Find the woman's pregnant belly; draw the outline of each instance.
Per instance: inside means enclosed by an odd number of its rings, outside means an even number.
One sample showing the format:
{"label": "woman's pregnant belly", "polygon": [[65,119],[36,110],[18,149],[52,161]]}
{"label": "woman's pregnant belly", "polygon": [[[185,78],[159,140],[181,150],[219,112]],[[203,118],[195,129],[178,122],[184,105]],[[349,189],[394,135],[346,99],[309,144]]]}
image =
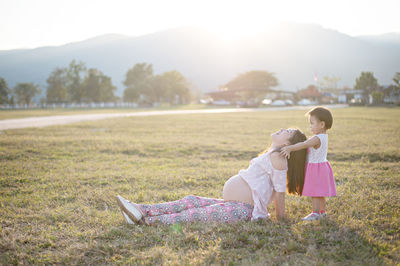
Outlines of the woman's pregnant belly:
{"label": "woman's pregnant belly", "polygon": [[254,205],[251,190],[248,184],[244,181],[242,177],[238,175],[235,175],[226,181],[223,190],[223,199],[226,201],[237,201],[247,203],[253,205]]}

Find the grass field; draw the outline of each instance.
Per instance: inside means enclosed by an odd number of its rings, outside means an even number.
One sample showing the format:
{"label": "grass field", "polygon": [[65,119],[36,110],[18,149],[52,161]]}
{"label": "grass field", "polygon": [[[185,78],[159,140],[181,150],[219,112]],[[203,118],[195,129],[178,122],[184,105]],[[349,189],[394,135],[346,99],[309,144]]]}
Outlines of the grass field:
{"label": "grass field", "polygon": [[119,194],[137,203],[152,203],[175,200],[190,194],[209,197],[220,197],[224,182],[242,168],[247,168],[249,160],[270,145],[270,134],[281,127],[297,126],[309,134],[304,111],[291,111],[219,114],[201,114],[122,118],[35,129],[11,130],[0,132],[0,264],[245,264],[280,264],[321,265],[344,264],[363,265],[400,264],[400,108],[345,108],[332,110],[334,118],[333,128],[329,133],[329,158],[336,178],[338,196],[327,201],[327,209],[330,216],[328,220],[306,223],[299,220],[311,211],[311,199],[304,197],[287,196],[286,207],[288,218],[286,222],[277,222],[273,212],[271,221],[243,222],[235,224],[190,224],[152,227],[125,225],[114,196]]}

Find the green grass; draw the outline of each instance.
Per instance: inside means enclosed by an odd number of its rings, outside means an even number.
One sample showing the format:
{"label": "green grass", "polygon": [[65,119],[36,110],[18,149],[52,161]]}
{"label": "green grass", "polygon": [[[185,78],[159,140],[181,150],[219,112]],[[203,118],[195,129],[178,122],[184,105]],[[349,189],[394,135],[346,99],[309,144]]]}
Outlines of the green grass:
{"label": "green grass", "polygon": [[272,221],[244,222],[233,224],[186,224],[175,226],[158,226],[152,227],[125,225],[114,197],[119,194],[137,203],[152,203],[175,200],[190,194],[209,197],[221,197],[222,186],[228,178],[247,166],[250,159],[270,145],[270,133],[282,127],[297,126],[307,132],[308,125],[303,111],[178,115],[113,119],[36,129],[32,128],[3,131],[0,136],[0,264],[245,264],[273,264],[330,265],[334,264],[373,265],[386,264],[395,265],[400,263],[400,108],[346,108],[333,110],[334,120],[333,128],[329,133],[329,158],[336,178],[338,197],[328,199],[327,206],[330,216],[329,220],[304,223],[300,219],[311,211],[310,198],[288,196],[286,203],[288,221],[278,223],[272,210]]}
{"label": "green grass", "polygon": [[9,119],[15,119],[29,117],[49,116],[58,115],[70,115],[85,114],[108,113],[118,113],[133,112],[148,111],[171,110],[182,110],[203,109],[220,108],[217,106],[212,106],[201,104],[190,104],[186,105],[175,105],[171,106],[167,105],[161,105],[157,107],[153,108],[100,108],[96,109],[90,108],[74,108],[68,109],[64,108],[46,109],[31,109],[23,110],[25,109],[11,110],[0,110],[0,120]]}

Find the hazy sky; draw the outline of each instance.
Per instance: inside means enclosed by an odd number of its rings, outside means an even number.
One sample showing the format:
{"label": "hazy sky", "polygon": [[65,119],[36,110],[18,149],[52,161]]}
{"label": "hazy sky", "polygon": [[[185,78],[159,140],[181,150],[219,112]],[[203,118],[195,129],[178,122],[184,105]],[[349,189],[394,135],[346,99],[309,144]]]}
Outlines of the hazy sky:
{"label": "hazy sky", "polygon": [[336,0],[332,1],[318,0],[277,0],[273,1],[261,0],[257,1],[253,0],[240,1],[230,0],[142,0],[138,1],[108,0],[0,0],[0,50],[20,48],[31,48],[48,45],[58,45],[81,40],[108,33],[116,33],[134,36],[150,33],[165,29],[183,26],[200,26],[214,30],[229,38],[256,32],[276,22],[284,21],[319,24],[326,28],[334,29],[353,36],[358,35],[381,34],[391,32],[400,32],[400,0]]}

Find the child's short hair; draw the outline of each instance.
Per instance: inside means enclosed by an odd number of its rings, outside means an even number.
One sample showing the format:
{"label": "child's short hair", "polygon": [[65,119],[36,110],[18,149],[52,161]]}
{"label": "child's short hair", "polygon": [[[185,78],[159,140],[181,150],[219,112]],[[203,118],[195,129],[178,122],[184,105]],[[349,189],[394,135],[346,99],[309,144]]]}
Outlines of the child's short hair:
{"label": "child's short hair", "polygon": [[325,123],[325,127],[326,129],[330,129],[332,126],[333,122],[333,118],[331,113],[328,109],[324,107],[319,106],[317,107],[316,107],[307,112],[306,115],[313,116],[317,118],[319,120],[324,122]]}

